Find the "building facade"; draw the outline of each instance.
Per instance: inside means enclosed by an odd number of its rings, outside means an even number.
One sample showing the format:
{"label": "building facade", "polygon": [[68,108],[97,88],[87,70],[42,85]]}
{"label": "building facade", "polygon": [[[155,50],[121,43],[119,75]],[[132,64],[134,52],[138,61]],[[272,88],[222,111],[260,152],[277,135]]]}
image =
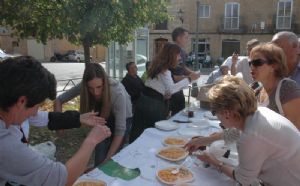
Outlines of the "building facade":
{"label": "building facade", "polygon": [[149,49],[150,59],[157,54],[165,42],[172,42],[171,34],[173,29],[180,26],[188,30],[190,38],[187,46],[185,49],[188,53],[192,51],[197,54],[195,45],[198,44],[198,56],[204,56],[208,54],[212,57],[213,61],[230,56],[233,52],[237,52],[241,55],[246,55],[246,44],[248,40],[256,38],[262,42],[266,42],[270,41],[273,35],[278,32],[285,30],[300,34],[300,0],[251,0],[251,1],[237,0],[170,0],[170,4],[167,10],[173,19],[154,26],[150,29],[149,40]]}
{"label": "building facade", "polygon": [[[12,31],[7,28],[0,26],[0,48],[4,50],[8,53],[14,54],[29,55],[34,57],[37,59],[44,61],[49,61],[52,56],[53,56],[54,52],[58,52],[63,53],[69,50],[78,50],[83,51],[83,47],[75,45],[69,42],[65,39],[59,39],[49,40],[46,45],[38,42],[33,38],[21,39],[21,40],[15,37],[11,37],[11,33]],[[90,49],[90,53],[94,60],[101,62],[101,61],[105,61],[105,54],[106,48],[100,45],[96,45]]]}

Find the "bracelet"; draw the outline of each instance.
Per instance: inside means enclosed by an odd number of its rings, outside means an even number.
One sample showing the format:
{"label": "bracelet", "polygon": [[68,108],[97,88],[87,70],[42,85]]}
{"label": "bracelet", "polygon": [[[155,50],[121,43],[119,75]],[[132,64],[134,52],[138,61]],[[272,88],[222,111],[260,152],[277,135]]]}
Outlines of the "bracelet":
{"label": "bracelet", "polygon": [[217,167],[219,173],[222,173],[222,168],[224,164],[224,162],[220,162]]}

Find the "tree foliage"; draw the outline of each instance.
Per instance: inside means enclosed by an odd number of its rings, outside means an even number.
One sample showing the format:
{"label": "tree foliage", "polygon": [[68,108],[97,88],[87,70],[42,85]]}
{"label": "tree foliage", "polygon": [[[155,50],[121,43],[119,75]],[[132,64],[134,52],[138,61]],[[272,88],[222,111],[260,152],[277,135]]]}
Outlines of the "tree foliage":
{"label": "tree foliage", "polygon": [[[64,37],[74,44],[82,44],[84,48],[85,56],[89,56],[89,47],[98,44],[108,46],[111,41],[115,41],[124,44],[132,39],[133,35],[133,31],[137,28],[153,23],[157,23],[168,18],[166,10],[166,0],[2,0],[0,3],[1,8],[0,13],[1,20],[0,25],[10,27],[14,30],[13,34],[21,38],[27,38],[32,36],[41,42],[46,43],[48,39],[58,38],[60,39]],[[85,57],[87,62],[90,57]]]}

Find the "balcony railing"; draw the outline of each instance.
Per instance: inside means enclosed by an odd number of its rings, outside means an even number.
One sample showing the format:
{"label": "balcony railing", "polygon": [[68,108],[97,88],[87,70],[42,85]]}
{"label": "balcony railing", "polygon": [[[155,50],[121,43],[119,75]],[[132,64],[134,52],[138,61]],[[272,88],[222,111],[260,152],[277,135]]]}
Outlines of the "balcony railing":
{"label": "balcony railing", "polygon": [[244,19],[240,15],[238,23],[238,27],[236,28],[225,27],[225,18],[226,17],[222,16],[220,18],[221,22],[220,20],[220,25],[218,27],[218,31],[219,33],[236,34],[242,34],[247,33],[248,29],[247,25],[244,24]]}

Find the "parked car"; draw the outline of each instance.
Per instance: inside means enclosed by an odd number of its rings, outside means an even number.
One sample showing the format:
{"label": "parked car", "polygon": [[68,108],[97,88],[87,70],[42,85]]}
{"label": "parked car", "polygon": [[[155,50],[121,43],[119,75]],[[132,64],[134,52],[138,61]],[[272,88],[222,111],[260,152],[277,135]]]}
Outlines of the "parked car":
{"label": "parked car", "polygon": [[142,73],[143,74],[146,69],[146,63],[148,60],[146,56],[140,54],[136,54],[136,63],[138,70],[138,74],[141,78]]}
{"label": "parked car", "polygon": [[[55,52],[53,57],[50,58],[51,63],[52,62],[55,62],[56,60],[65,61],[75,61],[79,62],[84,61],[84,53],[83,51],[75,50],[70,50],[65,53],[61,54],[62,53],[57,53]],[[92,56],[90,56],[90,59],[92,59]]]}
{"label": "parked car", "polygon": [[68,57],[68,52],[64,53],[54,52],[54,57],[53,55],[50,59],[51,62],[54,62],[58,60],[59,61],[68,61],[67,55]]}
{"label": "parked car", "polygon": [[15,55],[8,54],[4,51],[1,49],[0,50],[0,61],[2,61],[8,58],[12,57],[21,56],[19,54],[15,54]]}
{"label": "parked car", "polygon": [[[75,61],[79,62],[84,61],[84,53],[85,52],[76,50],[72,50],[70,51],[69,52],[69,53],[67,57],[70,61]],[[91,59],[92,59],[91,55],[90,58]]]}

